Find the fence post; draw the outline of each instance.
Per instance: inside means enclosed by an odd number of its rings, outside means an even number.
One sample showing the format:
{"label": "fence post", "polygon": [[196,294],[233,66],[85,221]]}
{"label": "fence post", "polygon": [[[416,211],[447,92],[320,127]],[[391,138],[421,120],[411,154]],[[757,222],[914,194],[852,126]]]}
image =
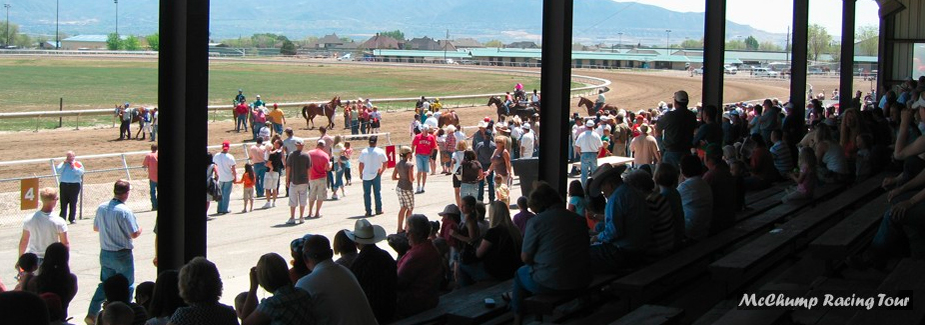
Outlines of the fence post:
{"label": "fence post", "polygon": [[129,168],[127,164],[127,160],[126,159],[125,154],[121,154],[122,162],[123,162],[123,166],[125,170],[127,177],[128,181],[132,181]]}
{"label": "fence post", "polygon": [[53,174],[56,185],[59,181],[59,175],[58,175],[56,167],[54,163],[54,159],[49,159],[50,164],[52,173]]}
{"label": "fence post", "polygon": [[82,196],[84,185],[84,175],[81,175],[81,179],[79,197],[79,220],[83,220],[82,214],[83,210],[83,194]]}
{"label": "fence post", "polygon": [[[59,99],[59,111],[63,111],[63,97],[62,97],[60,98]],[[58,128],[61,128],[63,125],[63,117],[61,116],[59,116],[59,124]]]}
{"label": "fence post", "polygon": [[244,151],[245,163],[248,163],[249,161],[249,153],[247,148],[247,144],[246,143],[242,143],[243,151]]}
{"label": "fence post", "polygon": [[79,130],[79,118],[81,114],[77,114],[76,119],[76,130]]}

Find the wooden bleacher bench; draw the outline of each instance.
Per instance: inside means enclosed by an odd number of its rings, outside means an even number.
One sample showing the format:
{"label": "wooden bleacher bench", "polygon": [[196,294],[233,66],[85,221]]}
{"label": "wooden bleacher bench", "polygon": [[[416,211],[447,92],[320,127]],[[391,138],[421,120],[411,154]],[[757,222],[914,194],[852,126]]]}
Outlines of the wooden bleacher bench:
{"label": "wooden bleacher bench", "polygon": [[746,194],[745,199],[746,206],[748,206],[750,202],[754,202],[773,196],[780,198],[783,191],[789,186],[795,185],[793,184],[795,183],[787,181],[789,182],[780,182],[775,184],[769,188],[764,190],[750,192]]}
{"label": "wooden bleacher bench", "polygon": [[[775,223],[780,221],[803,208],[812,205],[809,201],[790,204],[780,204],[779,197],[770,197],[760,201],[771,208],[767,210],[756,209],[737,216],[737,220],[744,219],[731,228],[719,233],[632,273],[614,282],[611,287],[629,302],[629,308],[635,308],[656,298],[667,293],[679,284],[689,280],[706,271],[708,265],[717,254],[740,242],[771,229]],[[830,185],[817,188],[817,196],[824,198],[841,190],[841,186]]]}
{"label": "wooden bleacher bench", "polygon": [[572,300],[592,294],[601,290],[604,286],[608,285],[621,276],[614,274],[595,274],[587,289],[568,294],[540,294],[531,296],[525,299],[523,305],[525,314],[544,315],[552,315],[555,311],[556,307]]}
{"label": "wooden bleacher bench", "polygon": [[883,194],[856,211],[820,236],[810,244],[810,250],[814,258],[827,261],[831,270],[833,261],[842,261],[850,255],[869,243],[871,238],[879,225],[884,213],[891,205],[887,201],[887,194]]}
{"label": "wooden bleacher bench", "polygon": [[857,312],[849,321],[848,325],[879,324],[897,325],[902,324],[922,324],[925,320],[925,275],[925,260],[903,259],[897,266],[883,281],[876,291],[889,295],[894,294],[899,290],[912,290],[912,300],[913,310],[877,310]]}
{"label": "wooden bleacher bench", "polygon": [[395,321],[391,324],[400,325],[424,324],[437,323],[444,323],[446,314],[460,305],[468,302],[476,296],[480,290],[491,287],[491,283],[480,282],[470,286],[454,290],[441,296],[437,307],[430,309],[409,317]]}
{"label": "wooden bleacher bench", "polygon": [[675,324],[683,316],[684,310],[677,308],[655,305],[643,305],[632,312],[609,324],[612,325],[648,325],[671,324]]}
{"label": "wooden bleacher bench", "polygon": [[873,177],[827,201],[820,203],[814,208],[803,213],[780,226],[778,232],[766,234],[752,241],[713,263],[709,266],[713,279],[725,284],[727,293],[732,292],[745,282],[760,274],[765,270],[806,244],[813,234],[819,232],[821,227],[857,202],[864,199],[881,190],[879,186],[883,177]]}
{"label": "wooden bleacher bench", "polygon": [[[459,302],[446,313],[446,324],[481,324],[492,318],[496,317],[508,312],[507,304],[502,298],[503,293],[511,291],[513,287],[513,280],[507,280],[469,294],[467,299]],[[485,298],[493,298],[497,304],[492,308],[487,307],[484,303]]]}

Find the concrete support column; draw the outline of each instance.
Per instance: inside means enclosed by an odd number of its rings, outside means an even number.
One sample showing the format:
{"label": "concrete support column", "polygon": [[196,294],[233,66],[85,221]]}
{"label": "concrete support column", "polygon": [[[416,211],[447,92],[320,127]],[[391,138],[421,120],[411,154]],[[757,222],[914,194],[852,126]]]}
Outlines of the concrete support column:
{"label": "concrete support column", "polygon": [[855,33],[855,16],[856,0],[843,0],[842,15],[840,70],[839,102],[840,106],[840,112],[850,108],[851,102],[854,95],[853,83],[854,79],[854,53]]}
{"label": "concrete support column", "polygon": [[703,106],[714,105],[721,109],[723,101],[724,65],[726,4],[726,0],[706,0],[704,36],[704,75],[702,80]]}
{"label": "concrete support column", "polygon": [[567,192],[567,172],[569,137],[568,115],[570,110],[570,86],[573,0],[543,0],[543,6],[542,57],[541,78],[542,102],[539,148],[539,180],[546,181],[564,197]]}
{"label": "concrete support column", "polygon": [[807,71],[807,62],[808,22],[808,0],[794,0],[793,5],[793,35],[791,69],[790,100],[793,105],[792,112],[805,112],[807,97],[806,81]]}
{"label": "concrete support column", "polygon": [[197,256],[206,256],[206,208],[205,203],[207,161],[206,156],[208,117],[207,105],[208,83],[208,66],[209,0],[161,0],[159,32],[161,36],[160,43],[158,76],[159,142],[159,209],[157,215],[158,230],[157,243],[158,271],[177,270],[186,262]]}

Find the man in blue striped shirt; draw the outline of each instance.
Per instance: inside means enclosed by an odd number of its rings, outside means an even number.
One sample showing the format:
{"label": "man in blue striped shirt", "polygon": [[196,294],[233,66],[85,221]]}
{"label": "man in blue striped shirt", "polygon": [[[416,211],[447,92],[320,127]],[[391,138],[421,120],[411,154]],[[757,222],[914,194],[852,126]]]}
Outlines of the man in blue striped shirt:
{"label": "man in blue striped shirt", "polygon": [[66,159],[55,168],[59,178],[60,196],[60,217],[67,220],[73,225],[75,222],[77,202],[78,196],[81,192],[82,176],[85,170],[81,162],[76,161],[74,152],[69,150],[66,154]]}
{"label": "man in blue striped shirt", "polygon": [[[100,277],[101,282],[117,274],[121,274],[127,278],[130,285],[130,297],[134,284],[134,258],[132,253],[133,245],[132,240],[140,236],[142,231],[132,211],[124,204],[128,199],[130,191],[130,185],[128,181],[119,179],[114,186],[114,198],[100,205],[97,210],[94,222],[94,231],[99,232],[101,250],[100,255],[101,273]],[[95,319],[101,308],[102,303],[106,298],[100,283],[93,296],[89,307],[87,319]]]}

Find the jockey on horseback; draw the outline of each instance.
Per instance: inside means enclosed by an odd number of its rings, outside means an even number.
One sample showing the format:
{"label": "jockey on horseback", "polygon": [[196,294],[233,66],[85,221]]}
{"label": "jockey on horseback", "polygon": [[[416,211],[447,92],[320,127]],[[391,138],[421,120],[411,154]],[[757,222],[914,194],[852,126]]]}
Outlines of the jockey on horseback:
{"label": "jockey on horseback", "polygon": [[599,94],[595,102],[595,104],[593,108],[593,111],[598,111],[602,108],[605,103],[606,99],[604,93],[604,89],[599,89]]}
{"label": "jockey on horseback", "polygon": [[524,101],[526,100],[526,96],[523,87],[522,83],[517,83],[514,88],[514,99],[518,101]]}
{"label": "jockey on horseback", "polygon": [[439,112],[442,108],[442,104],[440,102],[439,98],[435,98],[433,103],[430,105],[431,109],[431,111],[435,113]]}

